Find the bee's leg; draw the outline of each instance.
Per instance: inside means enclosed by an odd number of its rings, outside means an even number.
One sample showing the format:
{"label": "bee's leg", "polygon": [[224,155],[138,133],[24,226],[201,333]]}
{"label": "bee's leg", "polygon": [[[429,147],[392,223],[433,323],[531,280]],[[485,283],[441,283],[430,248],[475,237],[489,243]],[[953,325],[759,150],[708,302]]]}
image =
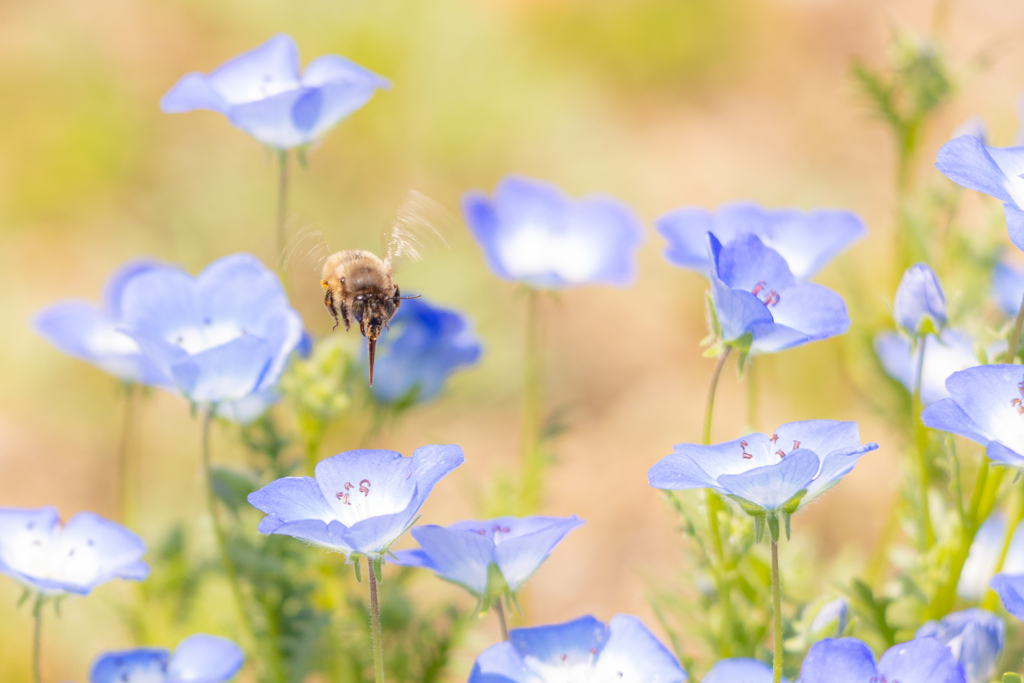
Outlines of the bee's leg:
{"label": "bee's leg", "polygon": [[334,321],[334,325],[332,331],[338,327],[338,313],[335,304],[332,291],[325,280],[321,282],[325,290],[324,302]]}
{"label": "bee's leg", "polygon": [[345,326],[346,332],[350,330],[350,319],[349,319],[347,306],[346,306],[344,301],[342,301],[339,306],[340,312]]}

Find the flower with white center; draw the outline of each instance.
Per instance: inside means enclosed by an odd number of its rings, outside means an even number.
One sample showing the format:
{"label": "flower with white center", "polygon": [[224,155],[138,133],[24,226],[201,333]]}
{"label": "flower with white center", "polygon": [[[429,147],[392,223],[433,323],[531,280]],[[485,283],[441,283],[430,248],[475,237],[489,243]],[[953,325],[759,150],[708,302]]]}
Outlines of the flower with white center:
{"label": "flower with white center", "polygon": [[682,444],[675,446],[674,452],[651,467],[648,474],[651,487],[669,490],[710,488],[732,499],[759,521],[766,518],[776,541],[778,535],[777,516],[781,515],[788,526],[789,516],[835,484],[854,468],[860,456],[877,448],[877,443],[861,444],[857,423],[826,420],[813,420],[782,425],[770,436],[758,433],[717,445]]}
{"label": "flower with white center", "polygon": [[574,285],[597,284],[628,286],[637,278],[636,253],[645,238],[640,222],[627,206],[610,197],[594,195],[574,200],[554,185],[517,176],[508,176],[500,181],[492,198],[478,192],[466,193],[462,203],[463,214],[472,234],[481,247],[491,270],[503,279],[523,282],[535,288],[556,289]]}
{"label": "flower with white center", "polygon": [[898,644],[887,650],[876,663],[874,655],[865,643],[855,638],[825,639],[812,646],[801,667],[800,683],[936,683],[966,683],[963,668],[947,647],[934,638],[926,637]]}
{"label": "flower with white center", "polygon": [[562,624],[510,630],[508,641],[491,646],[478,656],[467,683],[680,683],[687,680],[687,675],[675,658],[635,616],[619,614],[612,618],[607,626],[590,615]]}
{"label": "flower with white center", "polygon": [[948,614],[939,621],[928,621],[917,630],[915,638],[932,637],[945,644],[963,667],[967,683],[987,683],[995,677],[997,663],[1004,647],[1005,627],[1003,620],[987,610],[974,608]]}
{"label": "flower with white center", "polygon": [[203,634],[194,634],[180,642],[173,654],[162,648],[144,648],[106,653],[97,659],[92,668],[89,679],[90,683],[222,683],[232,678],[239,670],[244,662],[244,653],[236,643],[225,638]]}
{"label": "flower with white center", "polygon": [[418,512],[436,483],[464,461],[461,448],[454,445],[432,445],[418,448],[409,459],[396,452],[384,450],[358,450],[341,453],[317,463],[314,477],[283,477],[248,495],[249,503],[267,514],[258,527],[261,533],[289,535],[343,554],[348,558],[364,556],[378,561],[415,521]]}
{"label": "flower with white center", "polygon": [[476,596],[484,599],[516,592],[535,571],[568,532],[584,523],[575,516],[568,518],[529,516],[525,517],[503,517],[482,521],[461,521],[446,527],[427,525],[415,527],[411,533],[421,546],[417,549],[396,552],[397,564],[429,568],[442,578],[462,586]]}
{"label": "flower with white center", "polygon": [[86,595],[99,585],[116,578],[141,581],[149,575],[149,567],[142,559],[146,549],[145,544],[130,530],[91,512],[80,512],[63,525],[57,511],[52,506],[33,509],[0,508],[0,572],[45,595],[56,595],[69,593]]}
{"label": "flower with white center", "polygon": [[668,243],[664,256],[670,264],[697,271],[709,277],[713,264],[707,248],[707,233],[712,234],[723,246],[740,236],[749,234],[758,237],[762,244],[778,253],[787,263],[794,277],[799,281],[806,280],[842,251],[865,236],[867,232],[863,223],[852,211],[820,209],[805,212],[795,209],[767,209],[750,202],[734,202],[723,205],[713,212],[697,207],[687,207],[675,210],[655,221],[655,227]]}
{"label": "flower with white center", "polygon": [[[969,336],[958,330],[947,328],[938,336],[929,334],[924,337],[924,357],[920,388],[922,405],[927,405],[950,396],[945,386],[946,379],[955,372],[979,365],[973,342]],[[874,345],[875,351],[888,375],[899,382],[911,393],[916,388],[919,356],[910,340],[898,333],[889,331],[876,334]]]}
{"label": "flower with white center", "polygon": [[387,89],[391,86],[387,80],[341,56],[327,55],[316,58],[300,73],[298,49],[290,36],[281,33],[251,51],[231,59],[208,74],[195,72],[184,75],[161,99],[161,109],[166,113],[178,113],[201,109],[216,111],[226,116],[231,123],[262,143],[280,150],[304,146],[315,141],[340,121],[366,104],[378,89]]}
{"label": "flower with white center", "polygon": [[984,365],[954,373],[945,381],[950,397],[931,404],[922,413],[922,420],[926,426],[962,436],[985,446],[987,457],[996,464],[1024,468],[1024,367],[1017,365]]}
{"label": "flower with white center", "polygon": [[103,302],[100,306],[88,301],[68,300],[52,304],[38,313],[33,321],[36,331],[62,352],[85,361],[124,381],[167,387],[174,383],[153,361],[143,354],[134,339],[120,329],[122,310],[122,298],[126,284],[133,278],[160,266],[150,261],[134,261],[126,264],[113,273],[106,283]]}

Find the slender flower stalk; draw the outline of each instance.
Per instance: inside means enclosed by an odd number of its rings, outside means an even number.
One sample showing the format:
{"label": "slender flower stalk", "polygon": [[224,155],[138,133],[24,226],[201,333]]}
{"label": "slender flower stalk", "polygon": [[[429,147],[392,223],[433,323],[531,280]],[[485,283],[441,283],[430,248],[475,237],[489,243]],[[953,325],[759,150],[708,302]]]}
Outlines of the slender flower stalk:
{"label": "slender flower stalk", "polygon": [[42,683],[41,652],[42,610],[45,602],[45,598],[43,592],[38,592],[33,609],[34,630],[33,647],[33,676],[34,683]]}
{"label": "slender flower stalk", "polygon": [[780,683],[782,672],[783,644],[782,630],[781,599],[780,579],[778,555],[778,543],[772,539],[771,546],[772,563],[771,568],[771,578],[773,598],[773,642],[774,646],[773,665],[773,675],[774,683]]}
{"label": "slender flower stalk", "polygon": [[520,498],[518,504],[520,514],[532,514],[538,510],[543,496],[543,476],[546,460],[543,450],[542,422],[543,402],[543,357],[541,328],[540,291],[531,287],[527,291],[527,301],[523,401]]}
{"label": "slender flower stalk", "polygon": [[287,246],[287,236],[286,232],[287,216],[288,182],[289,178],[288,169],[288,149],[282,149],[277,152],[279,163],[279,173],[277,203],[277,252],[282,264]]}
{"label": "slender flower stalk", "polygon": [[380,569],[380,563],[373,561],[367,557],[372,635],[372,642],[374,661],[375,683],[384,683],[383,649],[379,613],[377,578],[377,573]]}
{"label": "slender flower stalk", "polygon": [[124,402],[121,429],[117,450],[120,520],[122,524],[131,527],[134,521],[136,497],[137,493],[136,489],[138,474],[132,452],[131,443],[140,387],[135,383],[127,382],[123,384]]}
{"label": "slender flower stalk", "polygon": [[928,550],[934,542],[934,535],[930,513],[928,495],[929,478],[928,471],[928,439],[925,424],[918,418],[923,408],[921,397],[921,390],[925,353],[925,335],[918,335],[916,339],[918,356],[916,360],[917,368],[912,396],[912,408],[911,417],[913,424],[918,461],[919,497],[922,536],[920,540],[922,550]]}
{"label": "slender flower stalk", "polygon": [[505,641],[509,641],[509,633],[504,608],[500,597],[494,601],[494,608],[497,614],[502,635],[502,639]]}

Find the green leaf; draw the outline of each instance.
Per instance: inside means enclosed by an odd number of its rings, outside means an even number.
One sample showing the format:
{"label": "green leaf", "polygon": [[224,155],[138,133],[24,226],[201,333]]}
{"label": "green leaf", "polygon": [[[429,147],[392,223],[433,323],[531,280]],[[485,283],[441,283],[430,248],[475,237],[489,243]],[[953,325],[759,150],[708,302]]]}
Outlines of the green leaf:
{"label": "green leaf", "polygon": [[883,597],[876,597],[871,587],[859,579],[855,579],[851,585],[851,596],[853,605],[866,619],[869,625],[873,627],[884,641],[886,648],[891,647],[896,644],[896,631],[887,621],[887,609],[893,600]]}
{"label": "green leaf", "polygon": [[259,482],[247,473],[220,466],[211,467],[211,476],[214,493],[235,515],[247,502],[247,496],[259,488]]}
{"label": "green leaf", "polygon": [[770,512],[767,516],[767,520],[770,534],[773,542],[778,543],[780,536],[780,529],[779,520],[776,514]]}
{"label": "green leaf", "polygon": [[353,567],[357,582],[361,584],[362,583],[361,560],[359,557],[354,558]]}

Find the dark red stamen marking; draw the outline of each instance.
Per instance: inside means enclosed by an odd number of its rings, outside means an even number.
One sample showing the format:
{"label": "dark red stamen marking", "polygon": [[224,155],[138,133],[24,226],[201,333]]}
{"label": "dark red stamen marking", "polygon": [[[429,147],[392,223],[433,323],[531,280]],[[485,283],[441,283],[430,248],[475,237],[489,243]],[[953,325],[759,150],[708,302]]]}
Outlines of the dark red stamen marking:
{"label": "dark red stamen marking", "polygon": [[364,497],[367,496],[370,490],[369,488],[371,483],[368,479],[364,479],[360,481],[359,488],[359,492],[364,493]]}
{"label": "dark red stamen marking", "polygon": [[793,450],[796,450],[800,448],[800,441],[794,440]]}
{"label": "dark red stamen marking", "polygon": [[761,281],[757,283],[751,293],[756,296],[766,287],[766,281]]}
{"label": "dark red stamen marking", "polygon": [[778,303],[780,300],[780,295],[774,290],[772,289],[764,303],[767,306],[771,306]]}
{"label": "dark red stamen marking", "polygon": [[773,434],[770,440],[773,444],[775,444],[779,438],[777,434]]}
{"label": "dark red stamen marking", "polygon": [[781,449],[777,451],[776,452],[776,456],[777,454],[780,458],[784,458],[786,454]]}

